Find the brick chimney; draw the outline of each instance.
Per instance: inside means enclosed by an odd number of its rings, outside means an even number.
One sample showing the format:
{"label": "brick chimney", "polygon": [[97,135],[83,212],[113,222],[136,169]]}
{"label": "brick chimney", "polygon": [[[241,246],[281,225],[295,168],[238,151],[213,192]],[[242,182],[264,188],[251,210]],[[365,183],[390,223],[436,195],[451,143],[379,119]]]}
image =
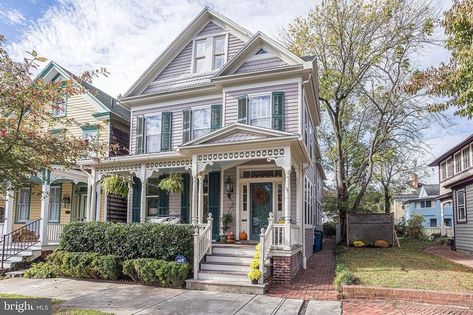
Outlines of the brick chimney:
{"label": "brick chimney", "polygon": [[419,179],[417,174],[414,174],[412,180],[412,187],[417,189],[418,187],[419,189]]}

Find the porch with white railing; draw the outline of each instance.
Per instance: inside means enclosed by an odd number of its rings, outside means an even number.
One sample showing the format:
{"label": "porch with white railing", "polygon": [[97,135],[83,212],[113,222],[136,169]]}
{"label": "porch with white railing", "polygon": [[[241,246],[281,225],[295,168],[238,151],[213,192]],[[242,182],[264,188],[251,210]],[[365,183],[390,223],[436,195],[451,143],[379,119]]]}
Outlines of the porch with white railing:
{"label": "porch with white railing", "polygon": [[452,227],[442,227],[444,228],[438,227],[423,227],[424,235],[425,235],[429,237],[433,235],[434,234],[439,234],[443,236],[452,237],[454,237],[454,231]]}
{"label": "porch with white railing", "polygon": [[213,218],[210,212],[206,224],[201,223],[197,224],[195,229],[194,236],[194,261],[193,265],[194,269],[194,279],[198,279],[198,275],[200,268],[200,263],[206,254],[212,254],[212,226]]}
{"label": "porch with white railing", "polygon": [[64,226],[64,224],[54,223],[48,223],[47,228],[47,243],[48,245],[52,245],[59,244],[60,239]]}

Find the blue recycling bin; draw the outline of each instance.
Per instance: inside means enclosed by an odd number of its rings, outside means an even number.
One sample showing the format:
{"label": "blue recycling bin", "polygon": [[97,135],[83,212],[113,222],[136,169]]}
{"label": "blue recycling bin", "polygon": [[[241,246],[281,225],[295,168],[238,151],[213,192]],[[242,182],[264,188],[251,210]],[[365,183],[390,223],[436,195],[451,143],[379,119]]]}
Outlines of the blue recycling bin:
{"label": "blue recycling bin", "polygon": [[313,250],[314,252],[318,252],[322,250],[323,238],[323,232],[318,230],[315,230],[314,233],[314,239]]}

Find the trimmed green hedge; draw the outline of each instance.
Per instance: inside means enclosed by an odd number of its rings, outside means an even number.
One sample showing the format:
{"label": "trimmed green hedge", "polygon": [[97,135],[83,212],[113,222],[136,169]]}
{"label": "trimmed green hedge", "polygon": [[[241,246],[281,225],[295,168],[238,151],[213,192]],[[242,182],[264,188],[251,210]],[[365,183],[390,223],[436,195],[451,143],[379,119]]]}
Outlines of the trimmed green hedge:
{"label": "trimmed green hedge", "polygon": [[109,280],[116,280],[120,278],[122,274],[122,261],[118,256],[112,255],[101,255],[97,253],[81,252],[68,252],[57,250],[48,256],[47,260],[52,266],[56,267],[58,272],[63,276],[79,278],[89,278]]}
{"label": "trimmed green hedge", "polygon": [[191,266],[187,263],[181,264],[173,262],[149,258],[141,258],[139,259],[128,260],[123,263],[123,273],[131,278],[136,282],[146,285],[169,287],[182,287],[191,270]]}
{"label": "trimmed green hedge", "polygon": [[62,233],[60,243],[60,248],[65,251],[72,252],[92,252],[104,255],[112,254],[126,259],[147,258],[153,258],[167,260],[174,260],[177,255],[182,255],[186,257],[188,261],[192,261],[193,249],[193,238],[194,226],[186,224],[160,224],[142,223],[122,224],[102,222],[78,222],[66,225]]}

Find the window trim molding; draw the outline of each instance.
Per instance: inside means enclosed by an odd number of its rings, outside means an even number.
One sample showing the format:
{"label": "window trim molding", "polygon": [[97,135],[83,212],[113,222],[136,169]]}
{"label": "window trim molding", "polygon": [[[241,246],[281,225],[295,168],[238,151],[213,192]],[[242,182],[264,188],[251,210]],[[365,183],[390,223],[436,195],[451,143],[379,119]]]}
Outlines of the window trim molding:
{"label": "window trim molding", "polygon": [[[456,190],[455,191],[455,208],[456,220],[455,220],[457,224],[465,224],[468,222],[467,215],[467,206],[466,193],[466,189],[464,186],[463,188]],[[460,220],[458,214],[458,193],[463,193],[464,201],[463,208],[464,206],[464,219]]]}
{"label": "window trim molding", "polygon": [[[247,94],[248,101],[247,108],[247,123],[249,126],[253,126],[257,127],[270,129],[273,130],[272,128],[273,112],[273,104],[272,95],[273,91],[269,91],[271,92],[263,92]],[[270,127],[263,127],[251,124],[251,117],[250,112],[251,112],[250,108],[251,104],[251,98],[257,97],[261,97],[262,96],[269,96],[270,112],[270,118],[269,116],[270,122]]]}
{"label": "window trim molding", "polygon": [[[146,126],[148,118],[153,117],[159,116],[161,121],[161,127],[162,125],[162,112],[157,112],[159,113],[151,113],[143,115],[144,122],[143,131],[143,153],[141,154],[156,153],[160,153],[161,151],[161,141],[160,144],[158,151],[149,152],[147,148],[147,131],[146,133],[147,128]],[[161,137],[162,131],[162,126],[160,129],[159,137]]]}
{"label": "window trim molding", "polygon": [[[213,70],[214,46],[216,36],[217,37],[224,37],[225,41],[224,46],[224,66],[228,59],[229,34],[228,31],[205,35],[199,36],[192,38],[192,47],[191,70],[191,74],[201,74],[214,72],[220,70],[221,68]],[[196,42],[206,39],[206,52],[205,59],[207,59],[206,66],[205,70],[201,72],[196,72],[195,62],[196,60],[195,56],[196,52]],[[211,43],[209,48],[208,45],[209,43]]]}
{"label": "window trim molding", "polygon": [[[31,207],[31,201],[32,187],[31,185],[28,187],[23,187],[19,188],[16,194],[17,195],[17,199],[15,203],[16,206],[15,211],[15,217],[14,224],[25,224],[29,219],[30,221]],[[26,220],[19,220],[19,203],[20,199],[19,197],[21,188],[22,189],[29,189],[29,196],[28,207],[27,216]]]}
{"label": "window trim molding", "polygon": [[209,133],[212,132],[211,130],[212,116],[211,118],[212,112],[212,104],[207,104],[209,105],[202,105],[194,106],[190,108],[191,112],[190,132],[190,141],[197,139],[198,138],[194,138],[194,127],[193,125],[195,116],[194,115],[194,111],[196,110],[200,110],[207,109],[210,111],[209,120],[210,125],[209,132]]}

